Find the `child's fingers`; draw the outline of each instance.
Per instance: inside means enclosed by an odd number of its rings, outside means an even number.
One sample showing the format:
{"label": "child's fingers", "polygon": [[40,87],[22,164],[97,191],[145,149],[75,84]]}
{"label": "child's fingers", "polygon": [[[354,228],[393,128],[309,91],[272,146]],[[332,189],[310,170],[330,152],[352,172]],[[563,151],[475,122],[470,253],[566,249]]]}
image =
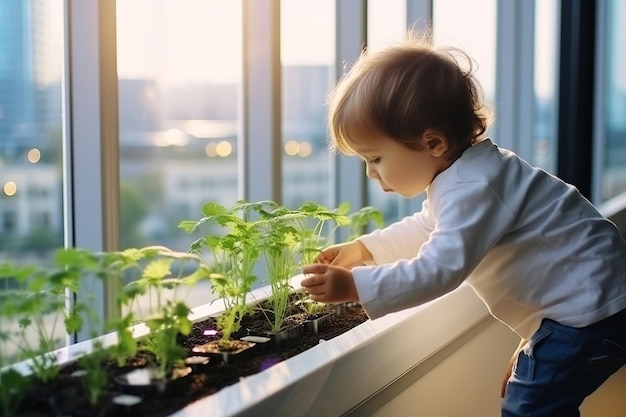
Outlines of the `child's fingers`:
{"label": "child's fingers", "polygon": [[321,252],[323,253],[318,254],[314,261],[317,263],[330,264],[333,259],[333,257],[329,254],[325,252]]}
{"label": "child's fingers", "polygon": [[311,264],[303,267],[303,272],[306,277],[300,283],[303,288],[305,288],[309,295],[315,295],[319,296],[325,283],[326,279],[321,275],[318,275],[327,272],[328,266],[324,264]]}
{"label": "child's fingers", "polygon": [[317,280],[316,277],[314,275],[308,276],[300,282],[301,286],[308,290],[308,288],[312,287],[313,286],[318,284],[316,284]]}
{"label": "child's fingers", "polygon": [[325,302],[325,296],[322,294],[319,295],[315,294],[309,294],[310,299],[316,302]]}
{"label": "child's fingers", "polygon": [[312,287],[318,286],[323,284],[325,280],[321,277],[317,275],[310,275],[306,277],[306,278],[301,281],[301,286],[305,288],[308,292]]}
{"label": "child's fingers", "polygon": [[325,273],[329,267],[325,264],[321,263],[317,263],[315,264],[305,265],[302,269],[303,274],[318,274]]}

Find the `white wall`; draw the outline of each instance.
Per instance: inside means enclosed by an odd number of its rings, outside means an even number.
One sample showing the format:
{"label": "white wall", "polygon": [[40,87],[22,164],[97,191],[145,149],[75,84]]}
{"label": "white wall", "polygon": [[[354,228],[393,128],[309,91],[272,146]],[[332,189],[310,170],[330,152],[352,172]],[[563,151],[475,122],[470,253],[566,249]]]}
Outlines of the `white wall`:
{"label": "white wall", "polygon": [[[439,417],[484,417],[500,415],[500,389],[506,366],[520,338],[508,328],[493,318],[489,317],[448,346],[428,359],[415,370],[414,381],[392,399],[374,398],[353,411],[349,416],[397,417],[408,416]],[[386,400],[389,402],[381,404],[375,404]],[[378,397],[385,397],[382,392]],[[371,409],[380,406],[378,410]]]}
{"label": "white wall", "polygon": [[[413,371],[414,375],[409,372],[404,381],[400,380],[385,390],[353,410],[346,416],[397,417],[409,416],[432,417],[481,417],[500,416],[500,387],[507,363],[518,343],[519,339],[511,330],[493,318],[488,318],[445,348],[428,359]],[[626,417],[626,367],[617,372],[597,391],[584,402],[581,408],[581,417]]]}

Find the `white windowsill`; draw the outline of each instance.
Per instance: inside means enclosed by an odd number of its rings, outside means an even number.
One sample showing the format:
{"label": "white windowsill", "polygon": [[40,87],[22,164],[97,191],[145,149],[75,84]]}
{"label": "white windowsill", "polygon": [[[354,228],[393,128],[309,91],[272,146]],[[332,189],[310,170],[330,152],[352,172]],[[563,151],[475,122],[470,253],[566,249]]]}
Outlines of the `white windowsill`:
{"label": "white windowsill", "polygon": [[[333,416],[342,415],[398,378],[482,320],[488,315],[486,308],[470,287],[464,284],[452,293],[422,306],[389,315],[374,321],[370,320],[345,333],[287,360],[283,361],[260,373],[244,378],[238,383],[222,389],[215,394],[200,400],[171,415],[171,417],[233,417],[283,415],[292,417],[303,416]],[[298,287],[299,277],[295,277],[294,284]]]}

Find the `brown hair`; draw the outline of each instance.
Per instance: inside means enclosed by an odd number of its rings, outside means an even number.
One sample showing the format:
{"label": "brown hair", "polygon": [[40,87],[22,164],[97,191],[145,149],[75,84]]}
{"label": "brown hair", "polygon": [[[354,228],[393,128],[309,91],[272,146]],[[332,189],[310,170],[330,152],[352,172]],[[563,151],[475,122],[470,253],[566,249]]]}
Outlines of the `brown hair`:
{"label": "brown hair", "polygon": [[[343,77],[329,96],[330,149],[348,154],[354,154],[350,144],[356,142],[360,136],[380,133],[413,149],[420,149],[419,140],[427,129],[434,129],[445,136],[450,146],[444,157],[451,159],[458,158],[463,151],[472,144],[481,140],[490,122],[490,113],[483,101],[482,92],[479,83],[475,80],[471,57],[458,49],[452,48],[433,49],[426,38],[410,36],[408,40],[400,44],[375,53],[363,52],[357,62]],[[465,71],[460,67],[457,54],[468,62],[468,67]]]}

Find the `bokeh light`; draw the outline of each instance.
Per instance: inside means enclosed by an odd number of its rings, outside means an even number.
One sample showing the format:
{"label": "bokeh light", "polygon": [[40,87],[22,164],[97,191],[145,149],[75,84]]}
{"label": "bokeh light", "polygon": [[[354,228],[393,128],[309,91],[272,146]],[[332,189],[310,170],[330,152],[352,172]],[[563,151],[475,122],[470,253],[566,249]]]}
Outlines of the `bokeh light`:
{"label": "bokeh light", "polygon": [[286,154],[290,156],[294,156],[298,154],[300,146],[300,144],[295,140],[290,140],[285,143],[284,148]]}
{"label": "bokeh light", "polygon": [[6,196],[12,196],[16,194],[17,190],[17,185],[14,181],[9,181],[4,184],[3,190]]}
{"label": "bokeh light", "polygon": [[312,151],[312,147],[310,143],[306,141],[299,142],[296,140],[290,140],[285,143],[284,148],[285,153],[290,156],[298,156],[302,158],[305,158],[311,155]]}
{"label": "bokeh light", "polygon": [[33,148],[28,151],[27,156],[28,161],[34,164],[35,163],[39,162],[41,158],[41,154],[40,150],[36,148]]}
{"label": "bokeh light", "polygon": [[217,155],[221,157],[225,157],[229,156],[232,152],[232,145],[227,141],[222,141],[218,143],[216,147],[216,151]]}

